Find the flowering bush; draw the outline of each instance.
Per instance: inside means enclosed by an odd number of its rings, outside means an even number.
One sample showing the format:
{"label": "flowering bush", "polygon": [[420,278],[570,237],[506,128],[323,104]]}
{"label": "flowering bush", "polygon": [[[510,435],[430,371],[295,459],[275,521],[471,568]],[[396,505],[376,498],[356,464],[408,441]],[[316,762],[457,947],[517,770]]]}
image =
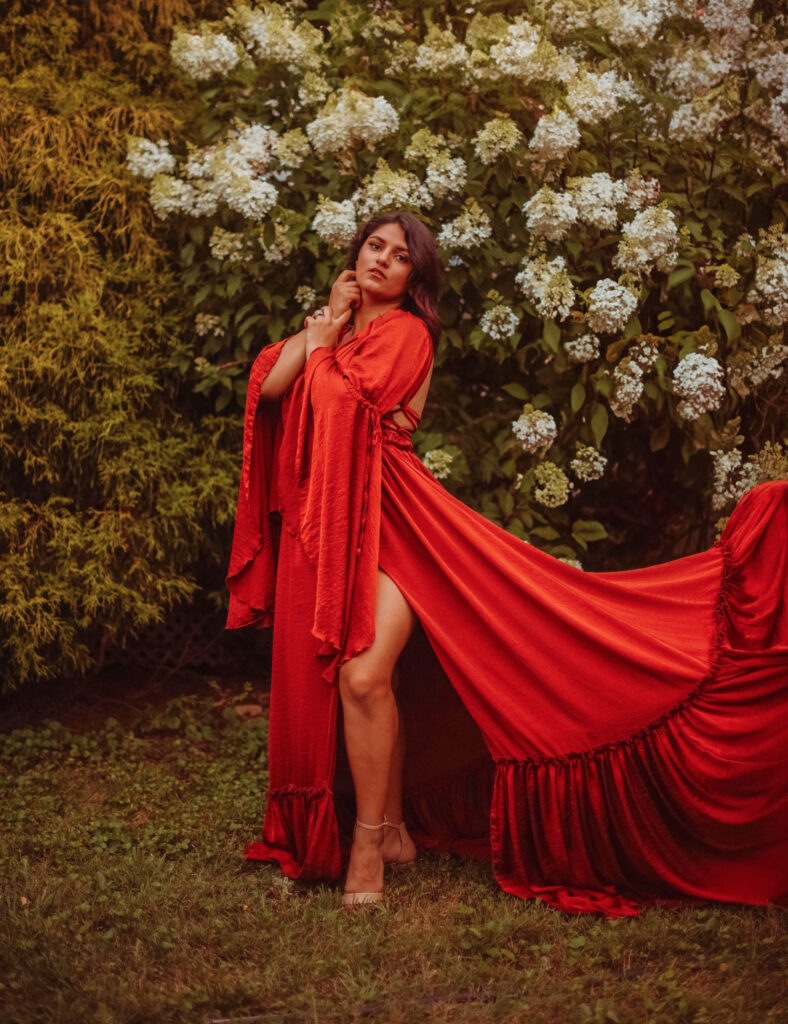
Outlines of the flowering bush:
{"label": "flowering bush", "polygon": [[356,225],[377,210],[405,207],[416,211],[437,234],[445,269],[441,311],[444,327],[430,399],[416,442],[425,463],[459,495],[520,537],[593,568],[621,566],[622,558],[610,544],[588,552],[590,540],[627,541],[630,564],[681,554],[709,541],[711,522],[756,480],[786,473],[780,431],[785,428],[788,291],[788,68],[785,21],[776,2],[710,0],[702,10],[688,0],[533,0],[514,16],[469,1],[441,4],[325,2],[317,7],[236,0],[221,20],[175,30],[170,56],[202,100],[193,122],[167,140],[130,137],[127,170],[148,180],[152,208],[180,234],[184,285],[196,317],[193,337],[176,352],[181,371],[221,409],[244,402],[246,369],[259,348],[299,329],[309,306],[325,301]]}

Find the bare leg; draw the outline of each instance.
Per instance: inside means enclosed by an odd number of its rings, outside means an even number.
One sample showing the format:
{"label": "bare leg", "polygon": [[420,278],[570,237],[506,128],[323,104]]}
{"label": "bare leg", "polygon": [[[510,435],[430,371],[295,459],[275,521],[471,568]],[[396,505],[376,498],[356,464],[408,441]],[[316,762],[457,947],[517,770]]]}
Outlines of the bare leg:
{"label": "bare leg", "polygon": [[[385,817],[388,821],[397,825],[403,821],[402,794],[402,783],[406,741],[404,720],[399,715],[397,735],[391,763],[391,770],[385,808]],[[395,829],[386,828],[384,832],[383,851],[384,861],[410,860],[416,857],[416,847],[405,829],[403,835]],[[395,666],[392,681],[392,687],[396,695],[399,684],[398,667]]]}
{"label": "bare leg", "polygon": [[[379,570],[375,624],[375,639],[371,647],[342,666],[338,677],[343,709],[345,742],[356,795],[357,818],[374,826],[383,821],[398,730],[398,711],[391,684],[393,670],[415,622],[414,614],[393,581]],[[345,888],[346,892],[380,891],[383,886],[383,831],[356,829]]]}

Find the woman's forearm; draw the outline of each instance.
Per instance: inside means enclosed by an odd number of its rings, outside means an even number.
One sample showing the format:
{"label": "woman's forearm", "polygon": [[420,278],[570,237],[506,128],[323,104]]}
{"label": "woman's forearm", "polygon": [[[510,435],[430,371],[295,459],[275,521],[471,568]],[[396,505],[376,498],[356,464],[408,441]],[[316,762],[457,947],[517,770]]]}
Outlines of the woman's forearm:
{"label": "woman's forearm", "polygon": [[260,394],[263,399],[276,399],[284,393],[303,368],[306,357],[306,328],[286,341],[277,359],[262,385]]}

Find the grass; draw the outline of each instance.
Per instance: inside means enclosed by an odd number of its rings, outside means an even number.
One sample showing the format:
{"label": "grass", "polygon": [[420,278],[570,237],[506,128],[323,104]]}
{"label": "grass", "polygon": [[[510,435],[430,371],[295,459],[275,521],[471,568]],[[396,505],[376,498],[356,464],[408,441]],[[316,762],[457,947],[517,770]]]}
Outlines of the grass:
{"label": "grass", "polygon": [[185,696],[155,707],[123,726],[113,718],[89,733],[75,732],[52,720],[0,736],[0,1024],[96,1024],[243,1021],[247,1024],[332,1024],[342,1022],[527,1022],[531,1024],[766,1024],[785,1020],[785,913],[777,909],[711,905],[701,909],[647,910],[639,919],[613,920],[563,915],[535,901],[522,902],[499,891],[486,864],[428,857],[388,882],[388,907],[375,913],[350,916],[339,910],[339,890],[331,886],[298,887],[272,866],[243,863],[242,846],[259,832],[265,777],[266,720],[239,718],[231,700],[216,708],[208,697]]}

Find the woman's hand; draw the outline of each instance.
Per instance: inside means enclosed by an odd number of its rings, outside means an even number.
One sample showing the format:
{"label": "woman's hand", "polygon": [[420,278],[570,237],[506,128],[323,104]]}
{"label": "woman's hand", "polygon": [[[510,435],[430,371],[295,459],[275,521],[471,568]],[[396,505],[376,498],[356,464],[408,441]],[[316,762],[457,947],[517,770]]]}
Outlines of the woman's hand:
{"label": "woman's hand", "polygon": [[323,347],[334,347],[338,340],[340,330],[347,322],[352,311],[349,306],[339,317],[332,314],[330,306],[325,306],[313,315],[307,316],[305,320],[306,339],[305,346],[305,355],[307,359],[316,348]]}
{"label": "woman's hand", "polygon": [[356,280],[355,271],[349,269],[342,272],[333,284],[329,298],[329,306],[335,318],[347,309],[354,310],[358,308],[361,303],[361,289]]}

